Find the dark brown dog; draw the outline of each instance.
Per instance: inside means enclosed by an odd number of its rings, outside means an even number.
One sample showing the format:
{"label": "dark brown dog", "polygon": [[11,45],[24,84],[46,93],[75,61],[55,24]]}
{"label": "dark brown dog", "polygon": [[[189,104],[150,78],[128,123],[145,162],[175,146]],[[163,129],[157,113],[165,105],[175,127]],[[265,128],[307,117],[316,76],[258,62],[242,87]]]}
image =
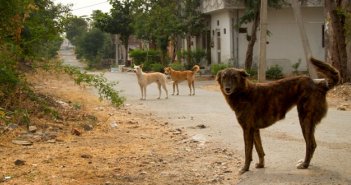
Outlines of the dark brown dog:
{"label": "dark brown dog", "polygon": [[268,83],[253,83],[247,79],[248,74],[244,70],[232,68],[225,69],[218,72],[217,79],[221,90],[227,102],[235,113],[238,121],[243,130],[245,146],[245,163],[240,172],[241,173],[248,171],[252,158],[253,143],[259,156],[259,161],[256,165],[256,168],[264,168],[264,152],[261,141],[260,133],[260,129],[265,128],[273,124],[277,121],[285,118],[286,113],[296,105],[297,107],[299,119],[306,145],[306,152],[305,159],[297,164],[297,169],[304,169],[308,167],[316,147],[316,143],[314,135],[315,127],[325,115],[327,111],[326,92],[339,83],[340,77],[339,72],[331,66],[321,61],[311,58],[312,63],[320,74],[327,78],[327,80],[313,80],[306,76],[291,77]]}

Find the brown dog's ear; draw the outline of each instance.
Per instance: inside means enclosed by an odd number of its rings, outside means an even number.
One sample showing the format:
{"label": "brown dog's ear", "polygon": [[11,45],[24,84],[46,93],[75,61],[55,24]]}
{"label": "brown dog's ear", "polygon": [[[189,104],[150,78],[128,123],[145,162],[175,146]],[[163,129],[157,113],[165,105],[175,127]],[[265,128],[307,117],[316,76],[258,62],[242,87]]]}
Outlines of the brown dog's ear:
{"label": "brown dog's ear", "polygon": [[140,68],[142,69],[143,68],[143,64],[140,64]]}
{"label": "brown dog's ear", "polygon": [[223,71],[222,69],[220,72],[219,70],[216,76],[216,79],[219,84],[221,84],[221,79]]}
{"label": "brown dog's ear", "polygon": [[243,77],[247,77],[251,75],[249,74],[245,71],[246,70],[240,69],[240,71],[239,71],[241,76]]}

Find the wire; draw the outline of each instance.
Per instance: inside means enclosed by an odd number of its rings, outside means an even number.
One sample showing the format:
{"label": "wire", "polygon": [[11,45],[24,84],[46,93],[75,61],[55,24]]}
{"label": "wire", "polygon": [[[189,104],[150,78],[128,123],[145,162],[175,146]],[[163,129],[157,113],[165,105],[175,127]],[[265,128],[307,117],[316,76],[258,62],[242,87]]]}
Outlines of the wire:
{"label": "wire", "polygon": [[102,2],[90,5],[82,7],[77,8],[72,10],[73,11],[87,8],[102,4],[106,3],[109,1],[105,1],[103,2]]}

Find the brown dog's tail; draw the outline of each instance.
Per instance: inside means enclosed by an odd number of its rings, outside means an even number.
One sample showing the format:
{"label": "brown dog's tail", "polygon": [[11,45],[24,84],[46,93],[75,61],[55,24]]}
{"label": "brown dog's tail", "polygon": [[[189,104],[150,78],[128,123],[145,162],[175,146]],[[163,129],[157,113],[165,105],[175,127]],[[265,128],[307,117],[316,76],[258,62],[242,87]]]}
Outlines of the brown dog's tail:
{"label": "brown dog's tail", "polygon": [[335,68],[327,63],[324,62],[319,60],[312,57],[311,57],[310,61],[316,68],[317,72],[324,77],[327,78],[327,88],[330,89],[331,89],[338,84],[339,84],[341,78],[340,75],[339,71]]}
{"label": "brown dog's tail", "polygon": [[192,70],[194,73],[194,74],[200,70],[200,67],[198,65],[194,65],[192,69]]}

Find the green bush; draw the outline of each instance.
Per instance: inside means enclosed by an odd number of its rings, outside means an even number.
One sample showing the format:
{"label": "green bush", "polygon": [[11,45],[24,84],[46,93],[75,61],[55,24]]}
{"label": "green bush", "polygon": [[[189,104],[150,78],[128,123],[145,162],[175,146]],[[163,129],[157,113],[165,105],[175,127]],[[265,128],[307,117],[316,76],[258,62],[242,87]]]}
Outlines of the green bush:
{"label": "green bush", "polygon": [[125,100],[125,98],[120,95],[120,91],[116,90],[115,91],[114,85],[115,86],[119,83],[117,82],[108,82],[108,81],[103,75],[103,74],[98,75],[88,74],[86,71],[82,72],[79,68],[65,65],[62,65],[59,63],[51,67],[55,70],[60,71],[62,71],[71,76],[71,77],[75,82],[75,83],[79,85],[83,84],[94,87],[98,90],[99,98],[101,100],[103,99],[110,100],[113,105],[117,107],[118,107],[122,106]]}
{"label": "green bush", "polygon": [[276,79],[280,79],[283,78],[282,67],[281,67],[278,65],[273,65],[275,66],[271,66],[266,72],[266,75],[267,79],[272,79],[272,80]]}
{"label": "green bush", "polygon": [[206,56],[206,54],[205,50],[200,49],[196,49],[196,50],[191,52],[192,58],[194,65],[196,64],[200,64],[201,60]]}
{"label": "green bush", "polygon": [[129,52],[129,56],[134,59],[133,60],[133,61],[135,65],[139,65],[146,61],[146,54],[148,54],[144,51],[139,49],[135,49],[135,50]]}
{"label": "green bush", "polygon": [[8,95],[9,97],[15,90],[18,84],[20,83],[21,79],[19,74],[15,67],[17,65],[16,62],[14,55],[9,52],[8,48],[2,47],[0,49],[0,61],[1,59],[0,66],[0,103],[3,103],[3,100],[6,100]]}
{"label": "green bush", "polygon": [[155,64],[151,64],[151,71],[156,72],[163,72],[164,70],[164,66],[162,64],[158,63],[153,63]]}
{"label": "green bush", "polygon": [[185,68],[183,64],[182,66],[182,64],[178,62],[173,62],[175,63],[172,63],[168,66],[175,70],[179,70],[177,71],[181,70],[184,70]]}
{"label": "green bush", "polygon": [[185,69],[191,70],[192,69],[194,65],[199,65],[201,61],[206,55],[206,54],[205,50],[199,49],[197,49],[189,52],[184,50],[180,51],[177,52],[177,55],[184,60],[186,60],[189,55],[191,56],[191,60],[189,63],[189,61],[184,65]]}
{"label": "green bush", "polygon": [[156,63],[152,61],[148,61],[143,63],[142,62],[143,67],[143,71],[148,72],[148,71],[152,71],[152,64],[154,64]]}
{"label": "green bush", "polygon": [[211,67],[211,74],[213,75],[217,75],[218,71],[222,70],[223,69],[227,68],[230,66],[227,64],[212,64]]}
{"label": "green bush", "polygon": [[256,77],[258,73],[257,68],[251,68],[250,70],[246,70],[246,71],[250,76],[251,77]]}
{"label": "green bush", "polygon": [[295,63],[291,66],[293,69],[293,74],[298,75],[299,74],[298,69],[301,63],[301,59],[299,59],[297,63]]}
{"label": "green bush", "polygon": [[138,49],[136,49],[134,50],[129,52],[129,56],[132,58],[135,65],[139,65],[148,61],[154,61],[158,63],[162,62],[161,61],[160,52],[155,50],[150,50],[146,51]]}

